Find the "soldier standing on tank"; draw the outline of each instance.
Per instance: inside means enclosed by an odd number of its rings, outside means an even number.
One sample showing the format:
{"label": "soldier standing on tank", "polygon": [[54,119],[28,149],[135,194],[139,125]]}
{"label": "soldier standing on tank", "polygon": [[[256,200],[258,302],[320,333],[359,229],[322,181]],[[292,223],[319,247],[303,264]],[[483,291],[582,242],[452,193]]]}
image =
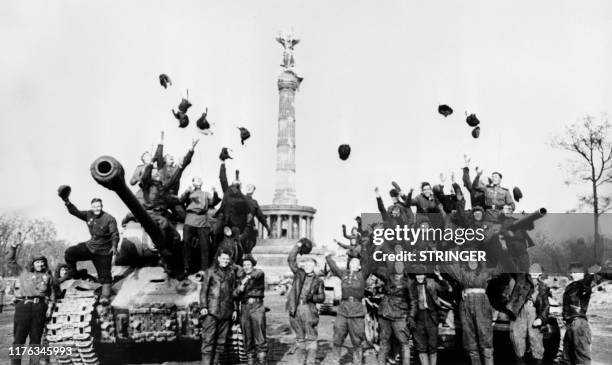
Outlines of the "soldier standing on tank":
{"label": "soldier standing on tank", "polygon": [[[549,312],[549,298],[551,295],[548,287],[540,278],[543,272],[542,267],[539,263],[533,263],[529,269],[529,274],[526,281],[528,290],[525,296],[521,296],[522,305],[515,320],[510,323],[510,338],[512,342],[517,359],[517,364],[521,365],[525,363],[523,358],[525,354],[527,346],[529,347],[533,358],[537,364],[541,364],[544,353],[542,326],[547,323]],[[512,295],[515,290],[521,291],[523,289],[516,286],[512,289]]]}
{"label": "soldier standing on tank", "polygon": [[249,222],[250,230],[249,237],[246,238],[244,248],[244,253],[250,253],[257,242],[258,232],[255,226],[255,217],[266,230],[268,235],[270,236],[271,230],[268,224],[266,216],[263,213],[259,205],[257,200],[252,197],[256,189],[255,185],[251,184],[247,184],[245,192],[246,192],[245,196],[248,204],[250,208],[250,212],[254,218]]}
{"label": "soldier standing on tank", "polygon": [[417,303],[417,309],[415,317],[415,329],[413,333],[413,337],[416,347],[421,365],[436,365],[437,361],[438,335],[439,311],[441,307],[438,294],[446,292],[450,290],[450,286],[442,277],[438,270],[434,271],[435,277],[427,277],[427,268],[421,265],[415,268],[415,278],[413,291],[416,295]]}
{"label": "soldier standing on tank", "polygon": [[291,288],[287,296],[286,308],[289,313],[289,318],[291,327],[296,335],[297,365],[303,365],[305,360],[306,365],[314,365],[316,359],[319,315],[316,307],[316,303],[321,303],[325,300],[324,285],[322,280],[316,275],[314,271],[316,263],[312,258],[305,261],[301,269],[297,263],[297,253],[308,254],[312,248],[312,244],[309,239],[302,238],[298,242],[291,250],[288,257],[288,263],[290,268],[293,273],[293,280]]}
{"label": "soldier standing on tank", "polygon": [[226,351],[226,342],[231,324],[237,317],[236,309],[233,297],[233,293],[236,288],[236,272],[231,261],[230,253],[222,250],[217,257],[216,264],[208,268],[204,275],[200,297],[202,308],[200,313],[204,318],[202,324],[202,343],[201,352],[202,354],[201,365],[220,365],[220,356]]}
{"label": "soldier standing on tank", "polygon": [[79,210],[69,201],[69,197],[60,193],[69,213],[77,218],[86,222],[91,236],[90,240],[78,244],[67,248],[64,255],[65,261],[68,267],[68,274],[70,278],[77,274],[76,265],[78,261],[86,261],[91,260],[96,269],[99,283],[102,284],[101,297],[100,301],[103,303],[108,303],[110,298],[112,281],[111,270],[113,255],[117,254],[117,249],[119,241],[119,234],[115,218],[103,210],[102,200],[94,197],[91,201],[91,209],[84,211]]}
{"label": "soldier standing on tank", "polygon": [[503,209],[504,205],[510,205],[513,212],[515,208],[515,203],[509,190],[501,186],[502,174],[498,172],[493,172],[491,175],[491,182],[486,185],[479,180],[482,174],[482,170],[477,168],[477,175],[474,182],[474,188],[484,194],[484,208],[487,214],[487,220],[495,221]]}
{"label": "soldier standing on tank", "polygon": [[365,316],[366,312],[364,304],[362,302],[365,292],[366,281],[369,275],[368,271],[362,269],[360,259],[354,257],[349,259],[348,270],[340,269],[332,257],[330,252],[325,256],[331,272],[341,280],[341,290],[342,292],[341,301],[337,309],[337,315],[334,323],[333,336],[333,347],[332,358],[338,363],[341,356],[341,348],[347,335],[350,335],[351,340],[353,347],[353,365],[361,365],[363,362],[363,345],[366,341],[365,332]]}
{"label": "soldier standing on tank", "polygon": [[[14,302],[15,306],[13,334],[14,337],[13,346],[17,347],[25,344],[27,338],[29,337],[29,345],[33,347],[41,344],[46,318],[50,316],[55,300],[55,293],[53,288],[52,275],[49,273],[47,259],[43,256],[33,257],[29,270],[21,270],[17,280],[14,284],[15,294]],[[11,244],[8,258],[9,262],[16,265],[16,254],[18,245],[13,247]],[[11,365],[17,365],[21,364],[21,357],[18,356],[11,359]],[[30,364],[38,364],[38,358],[31,355]]]}
{"label": "soldier standing on tank", "polygon": [[[212,209],[221,201],[213,187],[213,195],[201,189],[203,181],[199,176],[192,179],[192,187],[181,195],[180,200],[181,204],[186,207],[186,216],[183,228],[183,255],[185,272],[187,275],[200,270],[204,271],[209,267],[212,250],[210,239],[212,224],[212,219],[207,212]],[[197,240],[197,246],[201,259],[200,269],[191,267],[192,240]]]}
{"label": "soldier standing on tank", "polygon": [[267,365],[266,360],[267,355],[266,320],[264,303],[265,281],[265,275],[263,271],[255,268],[257,261],[251,254],[245,254],[242,260],[242,268],[244,269],[239,271],[238,278],[239,285],[234,292],[234,296],[240,303],[240,321],[242,330],[244,337],[244,346],[247,352],[248,360],[248,365],[255,365],[255,357],[260,365]]}

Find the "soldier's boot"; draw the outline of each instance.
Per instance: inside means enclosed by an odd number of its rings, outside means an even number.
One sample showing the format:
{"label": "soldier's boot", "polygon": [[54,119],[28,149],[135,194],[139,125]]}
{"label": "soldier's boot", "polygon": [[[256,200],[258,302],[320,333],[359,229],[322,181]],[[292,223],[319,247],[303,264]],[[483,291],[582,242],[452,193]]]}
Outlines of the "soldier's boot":
{"label": "soldier's boot", "polygon": [[411,354],[410,345],[402,345],[401,348],[402,365],[410,365],[410,356]]}
{"label": "soldier's boot", "polygon": [[314,341],[310,341],[310,344],[309,342],[307,348],[306,361],[306,365],[314,365],[316,360],[317,350],[317,344],[316,340]]}
{"label": "soldier's boot", "polygon": [[360,346],[355,346],[353,350],[353,365],[362,365],[363,363],[363,348]]}
{"label": "soldier's boot", "polygon": [[211,358],[210,354],[202,354],[201,361],[201,365],[211,365]]}
{"label": "soldier's boot", "polygon": [[429,360],[429,354],[425,353],[419,353],[419,357],[420,365],[430,365]]}
{"label": "soldier's boot", "polygon": [[493,349],[491,348],[486,348],[482,350],[484,363],[486,365],[494,365],[493,356]]}
{"label": "soldier's boot", "polygon": [[261,352],[257,353],[257,357],[258,365],[267,365],[267,352],[263,351],[259,351]]}
{"label": "soldier's boot", "polygon": [[381,343],[379,350],[377,359],[378,365],[386,365],[387,363],[387,359],[390,349],[390,344],[388,343],[383,344]]}
{"label": "soldier's boot", "polygon": [[100,304],[104,305],[108,305],[110,303],[111,289],[111,284],[102,284],[101,289],[101,293]]}
{"label": "soldier's boot", "polygon": [[437,352],[434,352],[429,354],[429,365],[437,365]]}
{"label": "soldier's boot", "polygon": [[481,365],[480,355],[478,350],[469,350],[468,352],[470,359],[470,361],[471,365]]}

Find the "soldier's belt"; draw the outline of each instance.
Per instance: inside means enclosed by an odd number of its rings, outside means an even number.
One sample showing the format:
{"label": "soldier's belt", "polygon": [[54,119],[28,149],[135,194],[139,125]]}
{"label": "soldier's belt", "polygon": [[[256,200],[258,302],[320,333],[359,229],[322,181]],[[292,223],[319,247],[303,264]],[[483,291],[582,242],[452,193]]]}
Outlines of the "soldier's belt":
{"label": "soldier's belt", "polygon": [[342,301],[357,302],[361,302],[362,298],[357,298],[352,296],[348,296],[350,297],[342,298]]}
{"label": "soldier's belt", "polygon": [[242,302],[245,303],[251,304],[256,303],[261,303],[263,302],[263,298],[255,297],[250,297],[244,301]]}
{"label": "soldier's belt", "polygon": [[46,302],[46,298],[45,297],[37,296],[27,296],[23,297],[18,297],[14,300],[17,302],[23,302],[24,304],[31,303],[35,303]]}
{"label": "soldier's belt", "polygon": [[486,294],[486,290],[483,288],[466,288],[468,289],[464,289],[463,292],[465,294]]}

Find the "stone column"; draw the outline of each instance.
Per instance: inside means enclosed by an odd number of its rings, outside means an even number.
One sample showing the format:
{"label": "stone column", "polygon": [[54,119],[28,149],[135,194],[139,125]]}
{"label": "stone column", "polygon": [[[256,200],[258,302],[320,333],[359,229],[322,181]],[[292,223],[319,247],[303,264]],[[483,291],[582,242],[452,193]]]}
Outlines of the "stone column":
{"label": "stone column", "polygon": [[314,240],[314,228],[313,223],[314,217],[311,217],[310,220],[310,239],[313,240]]}
{"label": "stone column", "polygon": [[276,221],[277,227],[277,238],[281,238],[282,236],[282,222],[281,215],[276,215],[277,219]]}
{"label": "stone column", "polygon": [[293,216],[290,214],[288,214],[287,219],[287,238],[292,239],[293,239]]}

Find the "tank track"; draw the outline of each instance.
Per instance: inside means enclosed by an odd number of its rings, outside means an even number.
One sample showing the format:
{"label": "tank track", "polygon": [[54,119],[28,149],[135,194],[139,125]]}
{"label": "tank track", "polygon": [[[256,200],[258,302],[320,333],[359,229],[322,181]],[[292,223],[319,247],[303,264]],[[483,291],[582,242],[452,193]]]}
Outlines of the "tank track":
{"label": "tank track", "polygon": [[66,350],[56,355],[52,355],[48,364],[94,365],[99,365],[100,363],[94,349],[95,326],[96,316],[95,308],[97,303],[97,296],[92,288],[83,290],[68,290],[64,298],[57,302],[49,322],[46,328],[46,340],[51,347],[65,348]]}

